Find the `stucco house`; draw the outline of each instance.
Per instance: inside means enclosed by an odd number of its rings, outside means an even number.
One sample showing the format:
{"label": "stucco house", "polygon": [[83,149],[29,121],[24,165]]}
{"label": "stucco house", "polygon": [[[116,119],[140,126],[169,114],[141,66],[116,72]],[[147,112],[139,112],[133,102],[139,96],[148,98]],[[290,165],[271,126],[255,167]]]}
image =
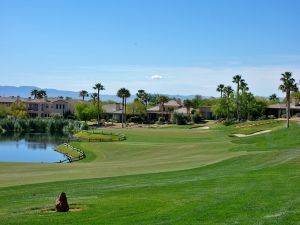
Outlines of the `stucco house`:
{"label": "stucco house", "polygon": [[102,118],[106,120],[113,120],[119,122],[121,122],[122,118],[122,105],[119,103],[115,103],[111,104],[106,104],[102,106],[102,108],[104,111],[102,114]]}
{"label": "stucco house", "polygon": [[18,96],[17,97],[13,96],[8,96],[10,97],[0,97],[0,105],[9,106],[16,102],[21,102],[25,104],[27,109],[28,114],[32,117],[48,117],[52,114],[57,114],[62,115],[66,112],[68,111],[72,114],[74,114],[74,104],[78,102],[81,102],[83,100],[75,100],[77,99],[71,100],[66,100],[61,97],[46,97],[42,99],[32,99],[31,97],[27,98],[22,98]]}
{"label": "stucco house", "polygon": [[[188,114],[188,111],[186,107],[184,107],[180,100],[174,101],[176,100],[170,100],[170,101],[164,104],[164,107],[160,104],[151,108],[147,109],[147,113],[149,121],[150,120],[156,120],[160,117],[164,117],[166,121],[170,121],[172,116],[172,113],[175,112],[184,114]],[[196,109],[192,108],[191,107],[190,112],[197,110],[202,115],[204,119],[214,119],[215,117],[212,112],[210,106],[203,106]]]}
{"label": "stucco house", "polygon": [[[273,115],[274,116],[278,118],[282,117],[281,116],[286,114],[287,104],[273,104],[268,106],[266,112],[267,116]],[[300,104],[299,99],[295,98],[293,98],[291,99],[290,110],[290,115],[293,116],[297,114],[300,114]]]}

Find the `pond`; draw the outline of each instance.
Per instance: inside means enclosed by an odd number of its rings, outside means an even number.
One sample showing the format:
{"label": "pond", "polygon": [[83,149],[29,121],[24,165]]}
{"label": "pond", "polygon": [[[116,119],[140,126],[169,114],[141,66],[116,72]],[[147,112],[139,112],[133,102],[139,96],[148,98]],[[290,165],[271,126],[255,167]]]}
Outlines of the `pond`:
{"label": "pond", "polygon": [[8,133],[0,135],[0,162],[42,162],[49,163],[58,162],[66,160],[66,157],[62,154],[54,151],[54,147],[64,142],[68,137],[67,135],[55,135],[35,133],[35,134],[30,133],[22,134],[15,134],[13,133],[7,134]]}

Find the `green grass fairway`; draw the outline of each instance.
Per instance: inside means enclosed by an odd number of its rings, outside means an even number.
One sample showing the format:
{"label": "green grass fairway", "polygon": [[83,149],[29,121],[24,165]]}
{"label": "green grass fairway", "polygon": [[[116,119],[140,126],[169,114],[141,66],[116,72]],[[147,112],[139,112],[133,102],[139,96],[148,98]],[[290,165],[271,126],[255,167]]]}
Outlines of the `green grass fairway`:
{"label": "green grass fairway", "polygon": [[[292,124],[290,130],[286,130],[281,122],[264,128],[271,129],[271,133],[245,138],[230,137],[235,127],[215,127],[209,130],[181,128],[163,129],[145,129],[141,128],[109,131],[124,133],[129,139],[123,142],[99,143],[78,142],[72,144],[86,151],[87,159],[70,164],[0,163],[0,224],[121,224],[136,225],[162,224],[166,225],[181,224],[189,225],[194,224],[237,224],[248,225],[257,224],[272,225],[276,224],[289,225],[300,225],[300,149],[300,125]],[[62,191],[66,191],[72,211],[68,213],[56,213],[52,211],[56,196]],[[247,127],[247,133],[252,131]]]}

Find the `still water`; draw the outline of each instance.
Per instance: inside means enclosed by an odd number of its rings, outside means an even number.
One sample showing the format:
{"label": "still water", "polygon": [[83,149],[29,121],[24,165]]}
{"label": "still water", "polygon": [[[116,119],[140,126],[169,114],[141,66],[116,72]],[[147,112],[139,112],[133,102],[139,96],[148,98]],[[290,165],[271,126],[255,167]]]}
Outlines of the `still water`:
{"label": "still water", "polygon": [[0,135],[0,162],[46,162],[50,163],[62,161],[66,159],[64,155],[54,151],[54,147],[64,142],[67,137],[68,136],[62,135],[38,134],[31,134],[28,133],[24,134],[8,134]]}

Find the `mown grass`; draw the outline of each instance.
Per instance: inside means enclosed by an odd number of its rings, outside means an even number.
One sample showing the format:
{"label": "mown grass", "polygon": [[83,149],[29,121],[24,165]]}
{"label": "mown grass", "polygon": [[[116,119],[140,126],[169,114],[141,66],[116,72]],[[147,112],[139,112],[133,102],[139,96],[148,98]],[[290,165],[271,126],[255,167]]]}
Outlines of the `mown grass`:
{"label": "mown grass", "polygon": [[83,132],[79,132],[74,135],[74,136],[80,139],[85,140],[93,139],[98,140],[105,140],[118,141],[119,139],[118,135],[108,134],[102,133],[104,134],[100,133]]}
{"label": "mown grass", "polygon": [[63,144],[57,146],[56,145],[55,150],[65,155],[67,155],[71,157],[72,158],[78,158],[80,155],[80,153],[76,151],[69,148]]}
{"label": "mown grass", "polygon": [[[209,224],[234,224],[295,225],[300,223],[300,179],[300,152],[298,148],[300,141],[297,137],[300,131],[300,126],[293,124],[289,130],[278,127],[268,134],[246,138],[232,138],[227,135],[231,133],[231,128],[217,128],[210,130],[188,129],[130,129],[122,130],[129,140],[123,142],[101,143],[77,142],[78,147],[85,148],[90,160],[72,164],[0,164],[0,178],[1,182],[0,195],[0,223],[7,224],[145,224]],[[56,213],[51,211],[56,197],[62,191],[66,192],[72,208],[77,210],[69,213]],[[18,183],[14,179],[23,176]],[[3,173],[9,173],[6,177]]]}

